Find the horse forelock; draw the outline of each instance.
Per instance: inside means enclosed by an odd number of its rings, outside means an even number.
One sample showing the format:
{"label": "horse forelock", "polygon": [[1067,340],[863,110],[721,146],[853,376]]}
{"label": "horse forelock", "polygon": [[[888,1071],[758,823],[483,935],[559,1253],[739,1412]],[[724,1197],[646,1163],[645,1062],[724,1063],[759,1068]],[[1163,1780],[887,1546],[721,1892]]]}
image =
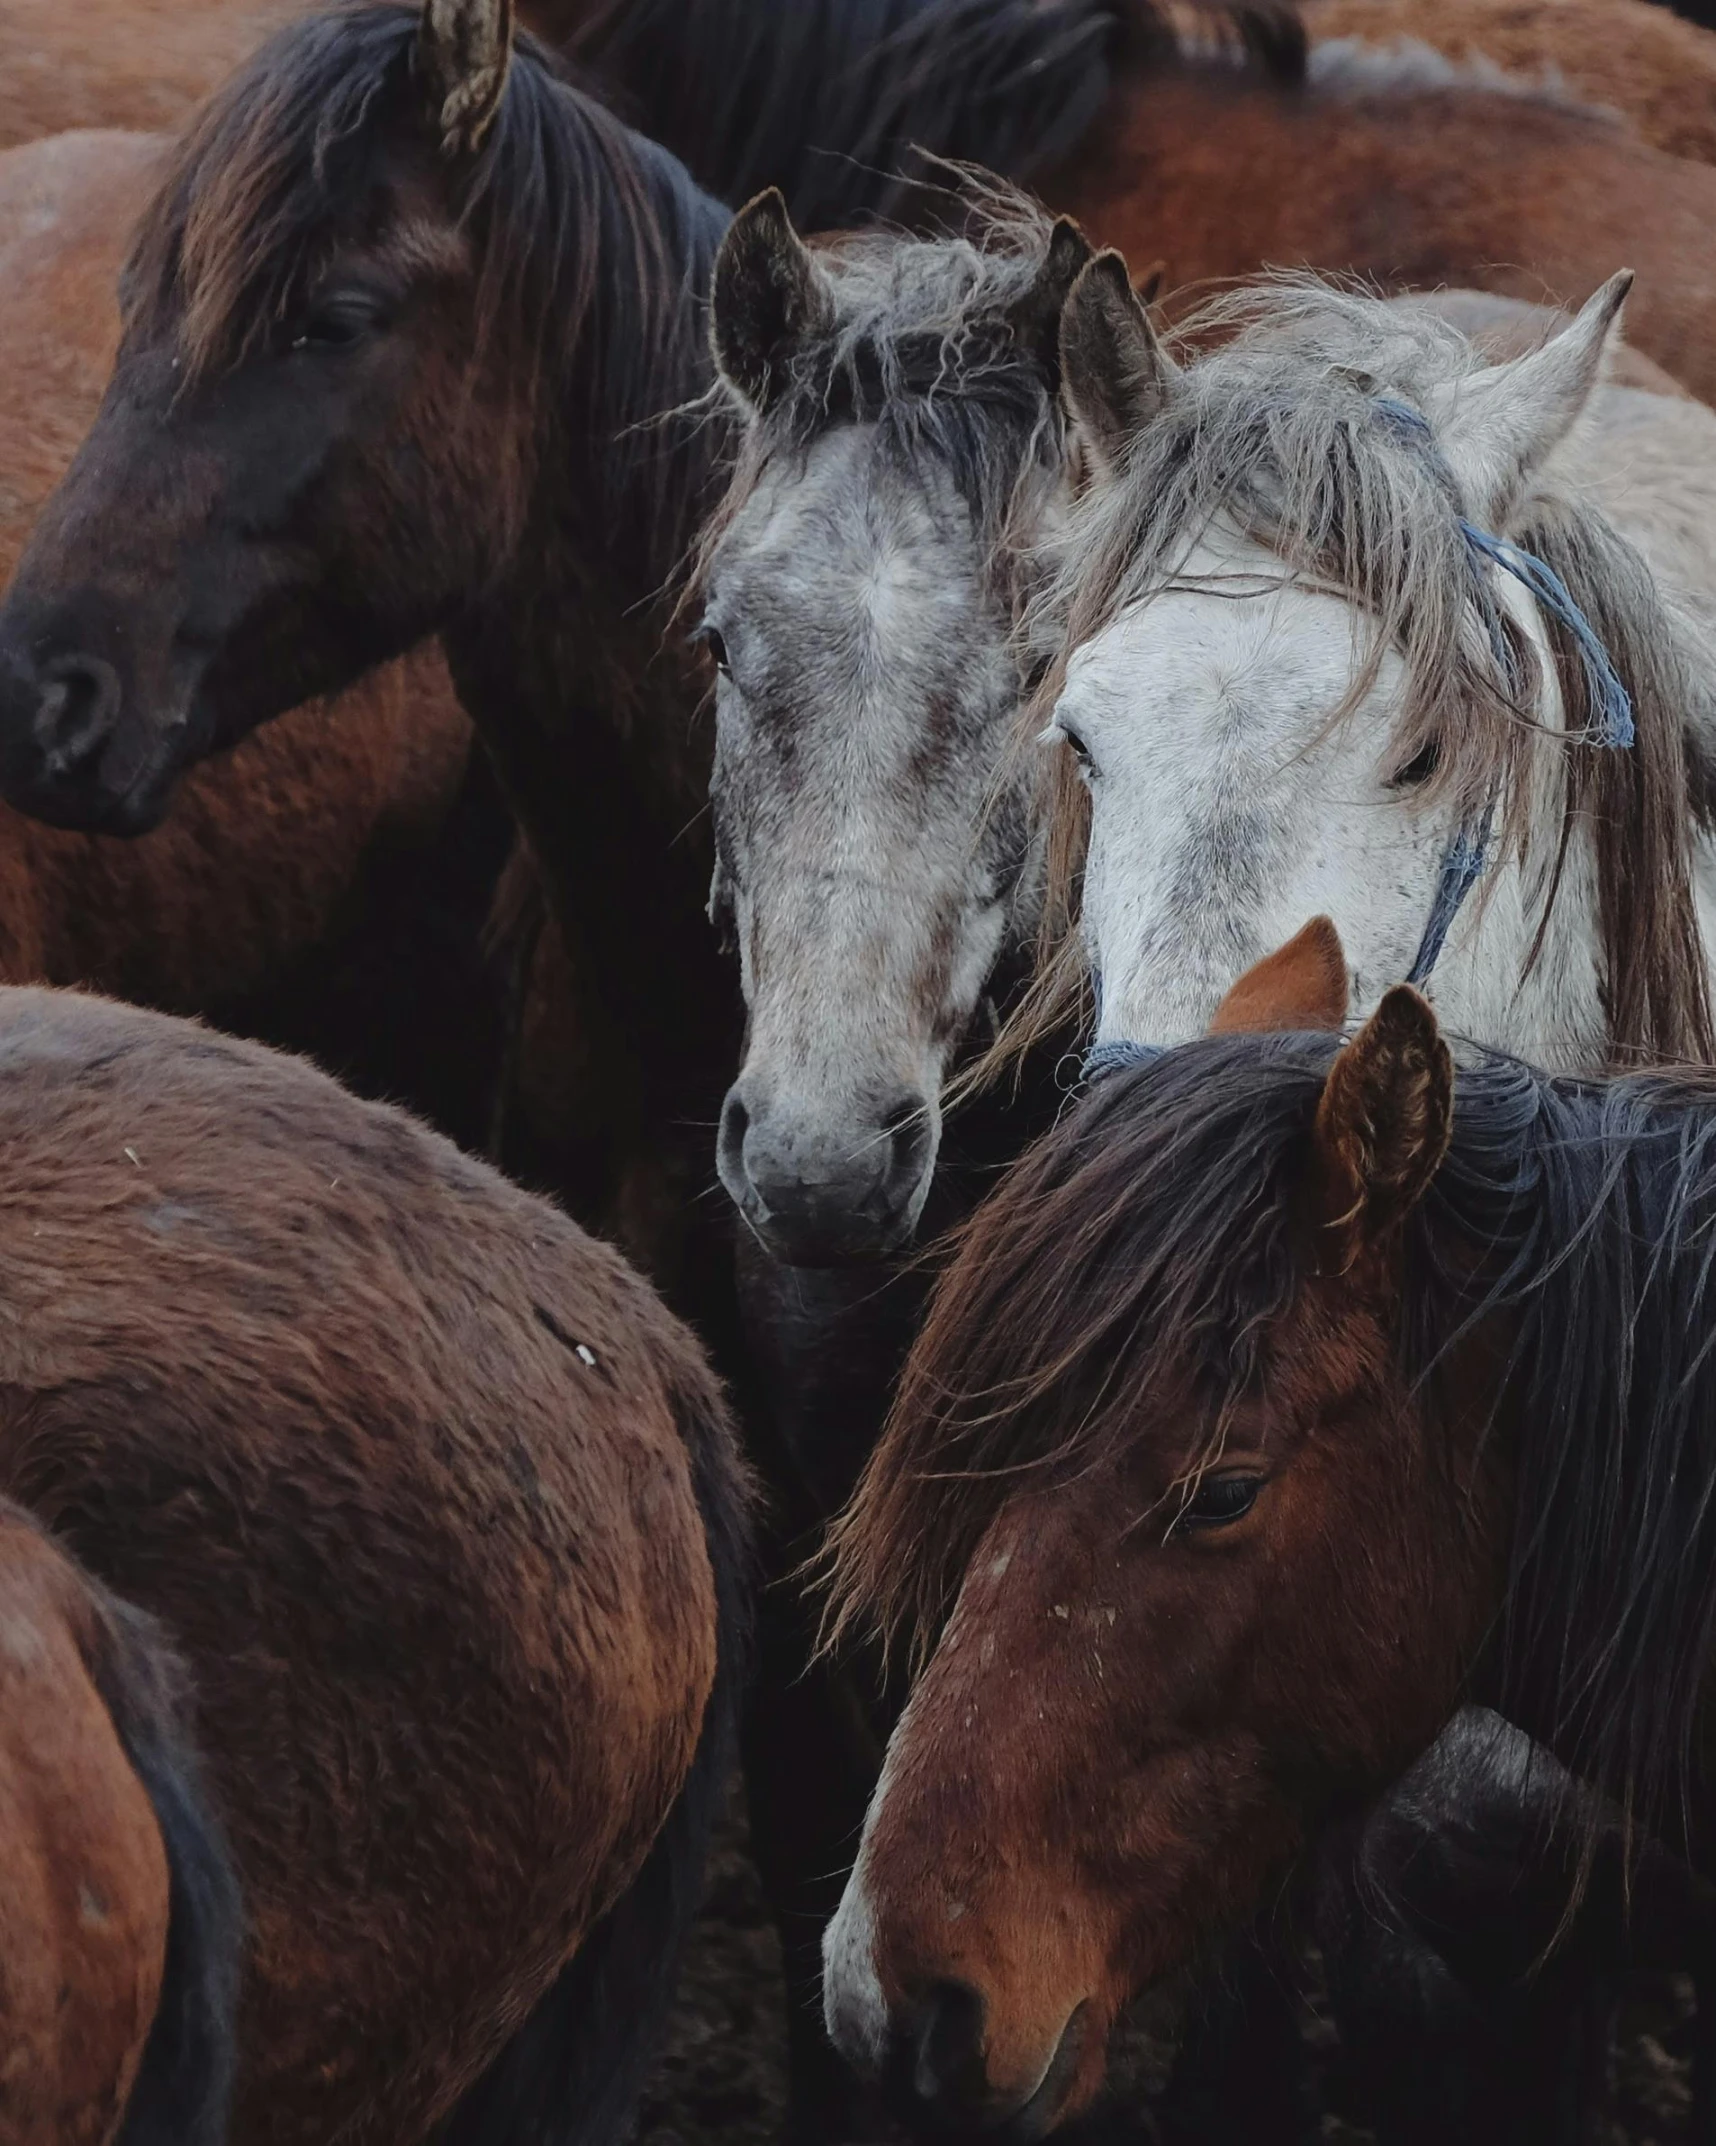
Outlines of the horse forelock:
{"label": "horse forelock", "polygon": [[[1427,1446],[1492,1437],[1505,1408],[1515,1502],[1498,1648],[1501,1706],[1646,1827],[1670,1818],[1686,1784],[1697,1697],[1716,1613],[1716,1261],[1716,1076],[1705,1070],[1579,1081],[1548,1076],[1498,1053],[1461,1065],[1451,1148],[1402,1241],[1398,1376],[1419,1401]],[[1212,1037],[1110,1079],[1015,1169],[966,1227],[913,1352],[889,1424],[830,1548],[834,1629],[873,1625],[928,1655],[991,1521],[1018,1491],[1043,1491],[1123,1453],[1147,1420],[1172,1424],[1185,1449],[1166,1458],[1189,1474],[1213,1454],[1229,1407],[1247,1391],[1267,1399],[1295,1341],[1282,1322],[1316,1263],[1297,1188],[1335,1037]],[[1501,1335],[1482,1394],[1455,1353],[1479,1329]]]}
{"label": "horse forelock", "polygon": [[[660,486],[683,485],[685,458],[662,454],[648,427],[704,388],[707,370],[693,299],[704,288],[727,213],[700,191],[677,162],[567,83],[546,48],[520,34],[499,112],[479,152],[448,177],[447,223],[474,277],[471,360],[504,345],[513,393],[529,401],[550,390],[599,438],[614,494],[636,500],[638,471],[651,468]],[[171,341],[187,389],[263,349],[310,286],[324,255],[356,226],[401,152],[422,151],[426,171],[438,161],[413,74],[419,11],[383,0],[305,18],[282,29],[231,79],[189,131],[139,225],[123,281],[128,332]],[[686,501],[650,502],[683,539]]]}
{"label": "horse forelock", "polygon": [[1161,1377],[1194,1394],[1198,1422],[1182,1460],[1194,1472],[1219,1443],[1228,1405],[1256,1376],[1263,1331],[1290,1300],[1298,1271],[1287,1161],[1310,1126],[1335,1039],[1301,1037],[1263,1047],[1224,1039],[1169,1054],[1139,1076],[1115,1076],[1029,1153],[963,1227],[905,1371],[889,1421],[854,1502],[833,1533],[830,1563],[835,1631],[871,1623],[921,1658],[933,1647],[978,1542],[1006,1499],[1117,1455],[1135,1435],[1139,1396]]}
{"label": "horse forelock", "polygon": [[[1419,794],[1474,817],[1500,797],[1499,845],[1521,859],[1546,833],[1533,819],[1532,756],[1547,748],[1559,757],[1564,824],[1547,835],[1550,849],[1584,825],[1595,845],[1610,1057],[1618,1063],[1712,1055],[1712,1019],[1691,890],[1691,817],[1683,719],[1689,696],[1708,701],[1699,654],[1669,615],[1639,554],[1587,503],[1545,482],[1503,532],[1553,566],[1607,648],[1634,705],[1639,744],[1627,753],[1602,748],[1585,673],[1562,622],[1542,616],[1566,710],[1559,735],[1532,720],[1540,667],[1524,631],[1472,568],[1456,486],[1428,430],[1409,421],[1428,392],[1480,369],[1488,359],[1453,325],[1314,277],[1282,276],[1220,297],[1183,323],[1176,341],[1189,360],[1168,410],[1137,438],[1125,463],[1077,512],[1038,604],[1037,632],[1053,631],[1063,651],[1028,713],[1020,738],[1033,738],[1064,682],[1065,657],[1134,605],[1177,585],[1191,551],[1220,522],[1279,555],[1284,573],[1347,596],[1362,624],[1351,689],[1331,728],[1358,706],[1391,648],[1402,660],[1405,686],[1387,751],[1401,766],[1433,747],[1436,769]],[[1048,914],[1072,918],[1083,845],[1052,843]],[[1057,998],[1068,964],[1053,962]]]}
{"label": "horse forelock", "polygon": [[1011,318],[1044,266],[1054,225],[1037,203],[985,175],[958,172],[975,219],[969,236],[925,239],[855,233],[816,248],[819,269],[834,310],[830,327],[801,341],[787,362],[780,394],[745,426],[726,498],[706,530],[698,579],[703,580],[736,518],[774,471],[798,468],[817,438],[855,421],[872,427],[876,453],[910,483],[926,461],[947,476],[963,500],[992,567],[1005,567],[1022,492],[1032,475],[1060,469],[1066,444],[1056,382],[1040,350],[1026,347]]}

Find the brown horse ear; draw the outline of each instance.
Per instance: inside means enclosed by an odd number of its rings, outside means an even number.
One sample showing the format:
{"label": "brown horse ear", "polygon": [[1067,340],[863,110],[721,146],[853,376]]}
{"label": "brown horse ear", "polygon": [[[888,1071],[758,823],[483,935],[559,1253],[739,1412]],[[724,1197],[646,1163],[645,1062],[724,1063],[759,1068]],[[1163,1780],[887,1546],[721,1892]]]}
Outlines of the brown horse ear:
{"label": "brown horse ear", "polygon": [[1361,1030],[1336,1056],[1318,1106],[1314,1135],[1316,1194],[1326,1225],[1344,1238],[1347,1261],[1399,1225],[1426,1190],[1449,1147],[1453,1118],[1453,1063],[1428,1002],[1409,985],[1392,986]]}
{"label": "brown horse ear", "polygon": [[833,305],[812,255],[794,228],[779,188],[769,188],[738,211],[722,242],[714,265],[711,308],[711,336],[714,359],[724,380],[751,409],[762,412],[777,398],[785,382],[787,363],[796,344],[832,325]]}
{"label": "brown horse ear", "polygon": [[1349,1001],[1348,971],[1342,943],[1331,919],[1318,915],[1284,945],[1246,970],[1229,990],[1212,1019],[1208,1032],[1260,1034],[1281,1031],[1339,1031],[1345,1024]]}
{"label": "brown horse ear", "polygon": [[1051,381],[1058,387],[1060,378],[1060,328],[1063,311],[1075,280],[1092,258],[1093,250],[1076,221],[1063,215],[1054,223],[1045,257],[1031,285],[1014,304],[1011,315],[1012,330],[1019,346],[1038,355]]}
{"label": "brown horse ear", "polygon": [[1066,398],[1099,463],[1111,470],[1120,463],[1137,432],[1165,408],[1178,374],[1157,337],[1120,253],[1110,250],[1096,256],[1078,276],[1061,317],[1061,358]]}
{"label": "brown horse ear", "polygon": [[419,71],[428,95],[431,119],[440,131],[443,152],[450,155],[472,154],[481,146],[501,106],[511,60],[514,25],[514,0],[425,0],[418,33]]}

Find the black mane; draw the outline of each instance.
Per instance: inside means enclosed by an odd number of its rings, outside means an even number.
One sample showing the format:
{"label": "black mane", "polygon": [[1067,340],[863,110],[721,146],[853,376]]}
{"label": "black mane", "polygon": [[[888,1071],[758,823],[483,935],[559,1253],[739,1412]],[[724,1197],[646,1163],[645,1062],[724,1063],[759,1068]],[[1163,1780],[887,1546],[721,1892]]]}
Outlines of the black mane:
{"label": "black mane", "polygon": [[[1408,1227],[1402,1367],[1437,1422],[1440,1363],[1477,1321],[1502,1313],[1513,1336],[1506,1391],[1519,1432],[1516,1517],[1497,1654],[1502,1709],[1643,1824],[1672,1827],[1683,1815],[1700,1682],[1716,1627],[1716,1080],[1679,1071],[1589,1081],[1552,1078],[1498,1054],[1461,1066],[1451,1151]],[[979,1537],[1011,1488],[1125,1444],[1140,1395],[1170,1367],[1199,1381],[1212,1411],[1266,1374],[1269,1326],[1301,1287],[1308,1248],[1294,1195],[1334,1038],[1210,1038],[1108,1079],[1013,1171],[969,1228],[955,1309],[909,1368],[886,1449],[886,1486],[867,1514],[859,1504],[838,1555],[842,1615],[872,1610],[931,1644]]]}
{"label": "black mane", "polygon": [[[673,149],[711,190],[735,206],[766,186],[779,185],[800,228],[814,231],[900,213],[910,194],[913,153],[983,165],[1020,181],[1075,150],[1109,97],[1117,68],[1176,54],[1181,43],[1156,0],[786,0],[608,0],[573,35],[568,58],[621,98],[624,112]],[[1306,43],[1294,7],[1283,0],[1231,6],[1203,1],[1213,29],[1274,79],[1294,82],[1303,76]]]}

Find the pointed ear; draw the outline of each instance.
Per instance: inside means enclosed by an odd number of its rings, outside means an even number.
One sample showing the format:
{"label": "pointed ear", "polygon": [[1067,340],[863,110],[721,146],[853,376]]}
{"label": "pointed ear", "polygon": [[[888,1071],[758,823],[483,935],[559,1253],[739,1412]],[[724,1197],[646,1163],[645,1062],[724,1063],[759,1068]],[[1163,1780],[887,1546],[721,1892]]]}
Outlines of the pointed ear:
{"label": "pointed ear", "polygon": [[480,147],[500,108],[510,64],[514,26],[514,0],[425,0],[418,33],[419,71],[428,96],[431,120],[439,129],[443,151],[448,155],[471,154]]}
{"label": "pointed ear", "polygon": [[1037,356],[1057,392],[1060,380],[1060,323],[1065,304],[1077,277],[1092,257],[1092,249],[1077,223],[1065,215],[1056,219],[1044,258],[1032,283],[1012,307],[1011,328],[1019,346]]}
{"label": "pointed ear", "polygon": [[752,410],[765,411],[785,381],[785,365],[795,345],[832,324],[832,302],[812,256],[793,226],[780,191],[770,187],[739,211],[724,237],[714,266],[711,308],[711,341],[716,365],[727,383]]}
{"label": "pointed ear", "polygon": [[1340,1031],[1346,1020],[1349,1001],[1349,981],[1344,949],[1335,926],[1327,916],[1315,917],[1284,945],[1246,970],[1229,990],[1210,1023],[1208,1033],[1265,1033],[1285,1031]]}
{"label": "pointed ear", "polygon": [[1344,1239],[1347,1262],[1400,1224],[1426,1190],[1450,1145],[1453,1117],[1453,1064],[1429,1003],[1409,985],[1392,986],[1362,1029],[1336,1056],[1318,1106],[1313,1141],[1314,1196],[1327,1225]]}
{"label": "pointed ear", "polygon": [[1577,421],[1601,377],[1634,274],[1625,269],[1608,280],[1568,326],[1535,351],[1441,387],[1425,399],[1443,453],[1458,480],[1468,513],[1499,531],[1539,467]]}
{"label": "pointed ear", "polygon": [[1151,326],[1145,306],[1133,288],[1123,256],[1111,250],[1098,255],[1080,274],[1066,303],[1061,322],[1061,357],[1067,406],[1083,428],[1098,462],[1110,470],[1120,462],[1138,431],[1162,411],[1172,392],[1177,373]]}

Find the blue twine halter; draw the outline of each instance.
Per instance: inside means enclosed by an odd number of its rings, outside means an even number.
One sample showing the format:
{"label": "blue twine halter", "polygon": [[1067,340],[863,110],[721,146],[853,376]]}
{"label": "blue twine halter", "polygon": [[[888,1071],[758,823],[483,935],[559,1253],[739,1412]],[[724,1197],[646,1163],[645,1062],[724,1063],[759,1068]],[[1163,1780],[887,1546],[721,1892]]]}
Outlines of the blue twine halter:
{"label": "blue twine halter", "polygon": [[[1637,740],[1633,702],[1606,647],[1558,574],[1544,560],[1460,516],[1456,517],[1475,582],[1480,580],[1487,562],[1517,579],[1543,610],[1558,619],[1571,636],[1580,659],[1595,719],[1582,740],[1606,749],[1629,750]],[[1427,981],[1441,955],[1453,924],[1485,868],[1496,806],[1493,796],[1478,816],[1459,825],[1444,852],[1430,911],[1406,981],[1416,987]],[[1081,1079],[1087,1085],[1112,1073],[1139,1068],[1162,1056],[1166,1047],[1119,1040],[1095,1044],[1082,1060]],[[1433,446],[1432,429],[1423,414],[1395,397],[1379,396],[1372,401],[1377,415],[1393,429]],[[1491,614],[1491,634],[1498,658],[1506,663],[1505,651]]]}

